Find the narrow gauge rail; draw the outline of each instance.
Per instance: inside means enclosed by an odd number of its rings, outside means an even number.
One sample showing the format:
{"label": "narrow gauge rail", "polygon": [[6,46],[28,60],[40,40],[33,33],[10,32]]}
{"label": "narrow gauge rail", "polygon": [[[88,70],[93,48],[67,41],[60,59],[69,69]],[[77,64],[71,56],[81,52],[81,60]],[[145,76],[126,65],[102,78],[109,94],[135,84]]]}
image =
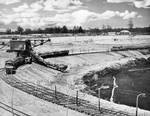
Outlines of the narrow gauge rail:
{"label": "narrow gauge rail", "polygon": [[[30,115],[29,115],[23,112],[11,107],[11,106],[8,105],[2,102],[0,102],[0,108],[1,108],[9,112],[14,114],[14,116],[32,116]],[[13,110],[13,111],[12,112],[12,110]]]}
{"label": "narrow gauge rail", "polygon": [[79,98],[78,101],[78,103],[76,103],[76,97],[73,97],[57,91],[57,93],[53,90],[42,86],[38,86],[34,84],[23,82],[22,82],[18,79],[13,76],[4,74],[6,73],[3,72],[5,71],[1,71],[0,78],[8,84],[14,87],[27,93],[37,97],[39,98],[55,104],[61,105],[65,107],[79,112],[84,113],[88,115],[95,116],[100,116],[101,114],[105,115],[106,114],[110,116],[132,116],[124,112],[119,111],[115,111],[107,109],[101,108],[101,111],[98,110],[98,107],[85,100]]}

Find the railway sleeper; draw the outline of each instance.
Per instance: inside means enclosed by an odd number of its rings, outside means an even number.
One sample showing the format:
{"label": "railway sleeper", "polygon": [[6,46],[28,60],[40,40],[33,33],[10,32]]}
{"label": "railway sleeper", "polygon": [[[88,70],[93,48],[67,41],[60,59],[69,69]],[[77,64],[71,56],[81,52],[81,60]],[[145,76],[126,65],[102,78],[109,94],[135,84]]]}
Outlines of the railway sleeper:
{"label": "railway sleeper", "polygon": [[46,91],[44,90],[48,91],[46,92],[54,93],[54,90],[52,90],[43,86],[40,85],[36,86],[38,85],[34,85],[40,90]]}
{"label": "railway sleeper", "polygon": [[[91,116],[101,116],[102,113],[98,111],[96,112],[91,113]],[[109,116],[110,116],[110,115],[109,114]]]}
{"label": "railway sleeper", "polygon": [[72,104],[67,104],[66,107],[70,108],[68,109],[76,110],[76,112],[78,108],[76,108],[78,107]]}
{"label": "railway sleeper", "polygon": [[45,97],[40,96],[41,98],[42,99],[47,101],[50,102],[54,99],[52,99]]}
{"label": "railway sleeper", "polygon": [[118,115],[123,116],[128,116],[130,115],[126,113],[121,111],[118,112],[116,111],[118,114]]}
{"label": "railway sleeper", "polygon": [[74,100],[66,98],[60,98],[58,99],[62,102],[66,102],[67,103],[68,102],[73,104],[76,103]]}
{"label": "railway sleeper", "polygon": [[122,112],[118,111],[114,111],[107,109],[105,109],[103,108],[104,111],[109,112],[112,114],[119,115],[119,116],[122,115],[128,116],[126,115],[129,115]]}
{"label": "railway sleeper", "polygon": [[53,98],[53,97],[47,94],[43,94],[43,97]]}
{"label": "railway sleeper", "polygon": [[96,111],[98,111],[98,107],[94,106],[92,106],[89,104],[83,104],[81,105],[88,109],[92,109]]}
{"label": "railway sleeper", "polygon": [[91,115],[91,113],[86,111],[84,111],[82,112],[88,115]]}
{"label": "railway sleeper", "polygon": [[69,103],[65,102],[60,102],[60,105],[66,105],[64,106],[71,104],[75,104],[70,102]]}

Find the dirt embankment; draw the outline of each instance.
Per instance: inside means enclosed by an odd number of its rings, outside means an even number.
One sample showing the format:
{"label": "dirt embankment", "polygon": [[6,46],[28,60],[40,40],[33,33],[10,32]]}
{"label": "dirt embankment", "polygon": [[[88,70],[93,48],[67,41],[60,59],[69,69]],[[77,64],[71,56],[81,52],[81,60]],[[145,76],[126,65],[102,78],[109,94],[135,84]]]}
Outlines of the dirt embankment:
{"label": "dirt embankment", "polygon": [[[130,60],[126,63],[125,64],[117,63],[111,66],[107,67],[102,70],[98,71],[91,71],[85,75],[84,74],[83,79],[86,85],[89,85],[90,83],[90,86],[93,86],[92,81],[95,82],[93,81],[97,81],[98,78],[100,78],[110,75],[115,75],[120,72],[124,70],[128,70],[134,68],[138,68],[138,67],[140,68],[145,67],[149,67],[150,65],[150,57],[146,58],[148,59],[142,58],[138,58],[131,60]],[[99,75],[97,76],[94,75]]]}
{"label": "dirt embankment", "polygon": [[87,80],[92,79],[91,76],[95,76],[93,75],[97,74],[101,77],[103,77],[109,74],[114,75],[115,75],[122,70],[126,70],[131,68],[144,67],[146,66],[147,68],[150,64],[150,57],[146,58],[147,59],[143,58],[136,58],[132,60],[130,60],[126,63],[125,64],[117,63],[109,67],[104,68],[103,70],[97,71],[91,71],[84,76],[83,75],[83,80]]}

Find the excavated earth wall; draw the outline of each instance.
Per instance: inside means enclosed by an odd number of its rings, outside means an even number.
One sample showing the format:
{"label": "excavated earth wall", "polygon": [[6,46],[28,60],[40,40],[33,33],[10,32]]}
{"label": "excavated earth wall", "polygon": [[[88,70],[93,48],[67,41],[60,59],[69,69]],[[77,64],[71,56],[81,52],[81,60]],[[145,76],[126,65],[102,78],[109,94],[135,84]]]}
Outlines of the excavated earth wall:
{"label": "excavated earth wall", "polygon": [[141,93],[146,93],[146,97],[142,98],[140,98],[139,103],[139,107],[146,110],[150,110],[150,97],[149,99],[150,91],[150,85],[149,87],[150,79],[150,57],[146,57],[148,58],[137,58],[130,60],[126,63],[125,64],[117,63],[111,66],[106,67],[102,70],[98,71],[91,71],[82,77],[83,81],[86,86],[82,91],[93,95],[98,97],[98,88],[100,88],[102,86],[109,86],[109,88],[105,89],[101,89],[101,98],[106,99],[106,100],[120,104],[123,104],[136,107],[135,106],[136,96]]}

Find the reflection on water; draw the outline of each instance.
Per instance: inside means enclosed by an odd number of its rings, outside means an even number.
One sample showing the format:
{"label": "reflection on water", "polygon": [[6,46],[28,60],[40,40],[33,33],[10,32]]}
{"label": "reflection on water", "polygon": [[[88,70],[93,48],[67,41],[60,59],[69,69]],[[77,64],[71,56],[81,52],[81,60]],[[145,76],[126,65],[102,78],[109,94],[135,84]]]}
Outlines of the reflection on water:
{"label": "reflection on water", "polygon": [[146,93],[146,97],[142,98],[141,96],[139,99],[139,107],[143,109],[150,110],[150,69],[148,68],[139,68],[137,69],[132,69],[127,71],[123,71],[117,74],[116,77],[116,82],[118,86],[116,89],[114,97],[114,102],[122,104],[131,105],[129,106],[133,106],[137,105],[135,103],[137,95],[141,93]]}
{"label": "reflection on water", "polygon": [[116,78],[117,77],[113,76],[113,86],[112,93],[110,98],[110,102],[113,102],[114,94],[115,90],[118,86],[116,83]]}

